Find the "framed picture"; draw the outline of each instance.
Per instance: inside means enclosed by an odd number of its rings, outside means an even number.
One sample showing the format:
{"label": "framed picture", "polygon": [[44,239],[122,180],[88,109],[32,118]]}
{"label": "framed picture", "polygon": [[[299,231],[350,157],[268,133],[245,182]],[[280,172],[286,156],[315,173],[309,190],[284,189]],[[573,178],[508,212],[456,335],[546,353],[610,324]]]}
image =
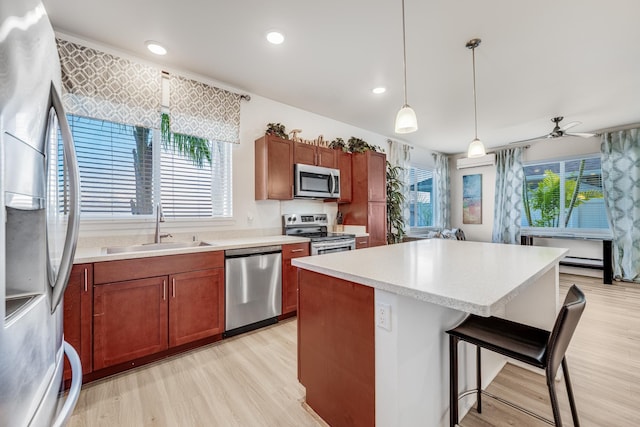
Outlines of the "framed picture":
{"label": "framed picture", "polygon": [[482,224],[482,174],[476,174],[474,175],[469,175],[463,176],[463,224]]}

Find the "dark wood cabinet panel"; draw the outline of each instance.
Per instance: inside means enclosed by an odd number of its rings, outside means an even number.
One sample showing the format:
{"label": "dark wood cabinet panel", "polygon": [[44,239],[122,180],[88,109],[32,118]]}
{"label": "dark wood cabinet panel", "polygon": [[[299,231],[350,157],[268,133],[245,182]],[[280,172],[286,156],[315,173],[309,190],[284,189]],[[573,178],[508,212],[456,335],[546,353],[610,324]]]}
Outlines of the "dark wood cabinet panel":
{"label": "dark wood cabinet panel", "polygon": [[[100,369],[155,353],[167,349],[168,345],[167,284],[167,276],[163,276],[95,286],[94,291],[94,370]],[[135,260],[142,265],[147,260]]]}
{"label": "dark wood cabinet panel", "polygon": [[297,309],[298,285],[297,267],[292,266],[291,259],[299,257],[308,256],[310,253],[310,247],[309,243],[301,243],[297,244],[282,245],[282,314],[294,313]]}
{"label": "dark wood cabinet panel", "polygon": [[362,236],[360,237],[356,237],[356,249],[358,249],[367,248],[369,245],[369,238],[366,236]]}
{"label": "dark wood cabinet panel", "polygon": [[338,199],[338,203],[346,203],[351,201],[352,197],[352,171],[351,154],[340,150],[335,150],[337,153],[337,165],[340,171],[340,198]]}
{"label": "dark wood cabinet panel", "polygon": [[102,284],[144,278],[160,276],[184,272],[194,271],[224,267],[224,251],[210,251],[206,252],[174,255],[136,259],[129,259],[94,263],[94,284]]}
{"label": "dark wood cabinet panel", "polygon": [[369,236],[369,247],[387,244],[386,243],[386,156],[382,153],[368,151],[363,153],[353,153],[352,158],[352,198],[351,202],[340,207],[344,215],[344,223],[350,225],[366,225]]}
{"label": "dark wood cabinet panel", "polygon": [[375,366],[374,289],[350,282],[302,269],[300,275],[298,322],[298,379],[306,387],[306,403],[330,425],[343,426],[375,426]]}
{"label": "dark wood cabinet panel", "polygon": [[324,147],[316,146],[310,144],[298,143],[294,143],[294,163],[299,164],[304,164],[320,166],[330,168],[337,168],[337,161],[336,150]]}
{"label": "dark wood cabinet panel", "polygon": [[255,200],[262,200],[270,199],[281,200],[288,200],[293,199],[293,175],[294,153],[293,142],[270,135],[265,135],[255,141]]}
{"label": "dark wood cabinet panel", "polygon": [[[92,325],[93,289],[93,264],[80,264],[73,266],[64,295],[64,339],[74,347],[81,360],[83,375],[92,372]],[[72,372],[68,361],[65,357],[64,366],[64,380],[70,380]]]}
{"label": "dark wood cabinet panel", "polygon": [[368,223],[367,228],[369,235],[368,241],[370,247],[384,245],[387,245],[386,236],[386,203],[380,202],[370,202],[368,205]]}
{"label": "dark wood cabinet panel", "polygon": [[218,334],[222,334],[224,330],[224,268],[177,274],[169,277],[171,287],[169,301],[169,346],[173,347]]}

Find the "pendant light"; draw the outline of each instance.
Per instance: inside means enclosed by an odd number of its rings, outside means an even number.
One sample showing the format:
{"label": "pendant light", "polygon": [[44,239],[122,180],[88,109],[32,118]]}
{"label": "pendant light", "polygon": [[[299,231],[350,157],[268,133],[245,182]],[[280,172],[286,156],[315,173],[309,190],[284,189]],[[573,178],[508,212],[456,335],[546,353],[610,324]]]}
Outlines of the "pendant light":
{"label": "pendant light", "polygon": [[481,44],[481,39],[473,39],[466,43],[467,48],[472,50],[473,76],[473,85],[474,107],[475,138],[469,145],[467,154],[469,158],[478,157],[483,157],[486,153],[484,145],[478,138],[477,133],[477,108],[476,83],[475,60],[475,49]]}
{"label": "pendant light", "polygon": [[407,92],[406,61],[406,46],[405,23],[405,9],[404,0],[402,0],[402,18],[403,40],[403,59],[404,81],[404,104],[397,114],[395,122],[395,132],[402,134],[415,132],[418,128],[416,115],[413,109],[407,104]]}

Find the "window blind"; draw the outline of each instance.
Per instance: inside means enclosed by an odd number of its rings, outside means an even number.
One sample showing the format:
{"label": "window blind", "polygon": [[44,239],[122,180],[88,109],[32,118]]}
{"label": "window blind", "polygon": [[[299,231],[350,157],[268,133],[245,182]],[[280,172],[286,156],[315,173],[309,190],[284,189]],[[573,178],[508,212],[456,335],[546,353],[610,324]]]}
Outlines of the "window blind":
{"label": "window blind", "polygon": [[177,218],[182,217],[230,217],[232,212],[231,177],[231,144],[223,142],[210,142],[212,157],[211,166],[206,161],[201,168],[193,165],[190,160],[175,154],[172,150],[162,149],[161,154],[161,196],[164,216]]}
{"label": "window blind", "polygon": [[409,173],[409,195],[408,199],[410,214],[410,227],[424,227],[433,225],[433,194],[434,190],[433,185],[433,171],[411,167]]}

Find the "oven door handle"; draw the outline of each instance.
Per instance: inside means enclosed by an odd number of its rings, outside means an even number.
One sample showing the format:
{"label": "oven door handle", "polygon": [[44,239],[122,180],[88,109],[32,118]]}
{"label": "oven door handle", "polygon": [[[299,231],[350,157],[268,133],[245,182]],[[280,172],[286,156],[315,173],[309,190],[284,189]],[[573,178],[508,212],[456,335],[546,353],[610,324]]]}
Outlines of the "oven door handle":
{"label": "oven door handle", "polygon": [[343,240],[336,240],[328,242],[313,242],[312,245],[313,248],[318,248],[320,249],[330,247],[341,247],[346,246],[355,245],[355,239],[345,239]]}

